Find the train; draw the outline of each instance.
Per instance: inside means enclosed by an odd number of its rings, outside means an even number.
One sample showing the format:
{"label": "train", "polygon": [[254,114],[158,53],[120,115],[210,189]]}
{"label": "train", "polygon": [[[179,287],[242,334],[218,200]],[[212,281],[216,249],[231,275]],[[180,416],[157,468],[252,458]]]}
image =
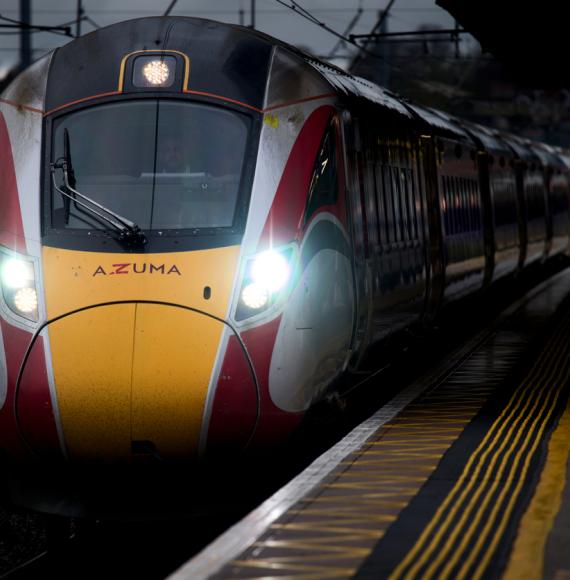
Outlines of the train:
{"label": "train", "polygon": [[432,324],[444,307],[548,261],[568,255],[570,238],[570,151],[497,131],[415,104],[269,36],[245,27],[196,18],[167,16],[129,20],[94,31],[48,53],[19,75],[0,98],[0,460],[16,464],[39,460],[56,465],[132,465],[155,461],[193,464],[206,457],[275,448],[296,430],[309,409],[337,388],[343,376],[358,369],[370,348],[403,328]]}

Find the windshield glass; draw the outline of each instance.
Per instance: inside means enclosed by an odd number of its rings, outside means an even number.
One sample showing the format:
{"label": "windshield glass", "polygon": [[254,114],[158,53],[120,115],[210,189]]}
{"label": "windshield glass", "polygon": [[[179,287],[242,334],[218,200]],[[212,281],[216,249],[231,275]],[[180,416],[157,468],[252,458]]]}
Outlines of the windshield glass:
{"label": "windshield glass", "polygon": [[[170,230],[232,227],[236,212],[250,123],[248,117],[229,110],[193,103],[149,99],[109,104],[73,113],[54,122],[51,161],[55,162],[64,155],[64,130],[69,132],[69,155],[75,178],[75,189],[107,208],[136,223],[143,230]],[[52,227],[59,229],[108,229],[108,225],[73,201],[66,216],[64,197],[52,187]]]}

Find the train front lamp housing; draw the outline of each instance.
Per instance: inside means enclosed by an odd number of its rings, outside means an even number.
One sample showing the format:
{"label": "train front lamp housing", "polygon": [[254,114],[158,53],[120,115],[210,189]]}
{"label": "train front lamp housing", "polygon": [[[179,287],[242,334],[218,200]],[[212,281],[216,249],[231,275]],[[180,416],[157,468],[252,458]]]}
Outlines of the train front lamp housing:
{"label": "train front lamp housing", "polygon": [[283,290],[287,289],[292,277],[293,269],[291,264],[294,253],[291,247],[280,250],[268,250],[253,257],[247,262],[240,292],[239,301],[236,313],[236,320],[240,321],[258,314],[262,312],[277,301]]}
{"label": "train front lamp housing", "polygon": [[34,267],[33,262],[23,257],[8,255],[0,252],[0,279],[4,301],[8,307],[13,313],[30,321],[37,322],[38,318],[38,297],[36,288]]}

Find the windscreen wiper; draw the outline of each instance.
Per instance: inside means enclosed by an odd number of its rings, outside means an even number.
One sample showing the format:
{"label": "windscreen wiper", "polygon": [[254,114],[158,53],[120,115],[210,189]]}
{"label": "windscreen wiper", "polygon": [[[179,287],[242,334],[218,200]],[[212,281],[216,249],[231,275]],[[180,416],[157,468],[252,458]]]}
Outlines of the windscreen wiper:
{"label": "windscreen wiper", "polygon": [[[66,127],[64,130],[64,159],[67,160],[68,166],[68,178],[70,186],[74,188],[76,187],[76,182],[71,155],[70,144],[69,132]],[[67,225],[69,222],[71,206],[71,202],[70,198],[64,198],[64,214],[65,224]]]}
{"label": "windscreen wiper", "polygon": [[[76,182],[69,165],[68,160],[64,157],[50,164],[50,170],[54,187],[69,203],[72,201],[100,219],[112,226],[120,233],[119,240],[128,244],[139,245],[143,245],[147,243],[147,239],[137,224],[118,214],[78,191],[71,185],[71,181]],[[65,190],[57,185],[55,174],[59,168],[63,171]],[[65,206],[66,218],[68,214],[68,206]]]}

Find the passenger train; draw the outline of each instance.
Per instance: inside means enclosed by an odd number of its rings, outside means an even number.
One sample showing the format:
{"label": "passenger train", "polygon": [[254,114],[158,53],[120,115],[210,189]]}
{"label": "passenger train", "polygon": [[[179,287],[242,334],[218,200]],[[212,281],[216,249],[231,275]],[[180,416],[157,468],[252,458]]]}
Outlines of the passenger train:
{"label": "passenger train", "polygon": [[13,81],[0,98],[0,459],[5,462],[42,460],[77,465],[135,464],[155,457],[172,463],[278,445],[297,427],[308,409],[332,390],[345,372],[356,370],[371,345],[412,324],[430,324],[445,305],[570,250],[570,155],[564,151],[484,128],[408,102],[371,83],[319,61],[278,40],[243,27],[187,17],[153,17],[122,22],[85,35],[43,57]]}

